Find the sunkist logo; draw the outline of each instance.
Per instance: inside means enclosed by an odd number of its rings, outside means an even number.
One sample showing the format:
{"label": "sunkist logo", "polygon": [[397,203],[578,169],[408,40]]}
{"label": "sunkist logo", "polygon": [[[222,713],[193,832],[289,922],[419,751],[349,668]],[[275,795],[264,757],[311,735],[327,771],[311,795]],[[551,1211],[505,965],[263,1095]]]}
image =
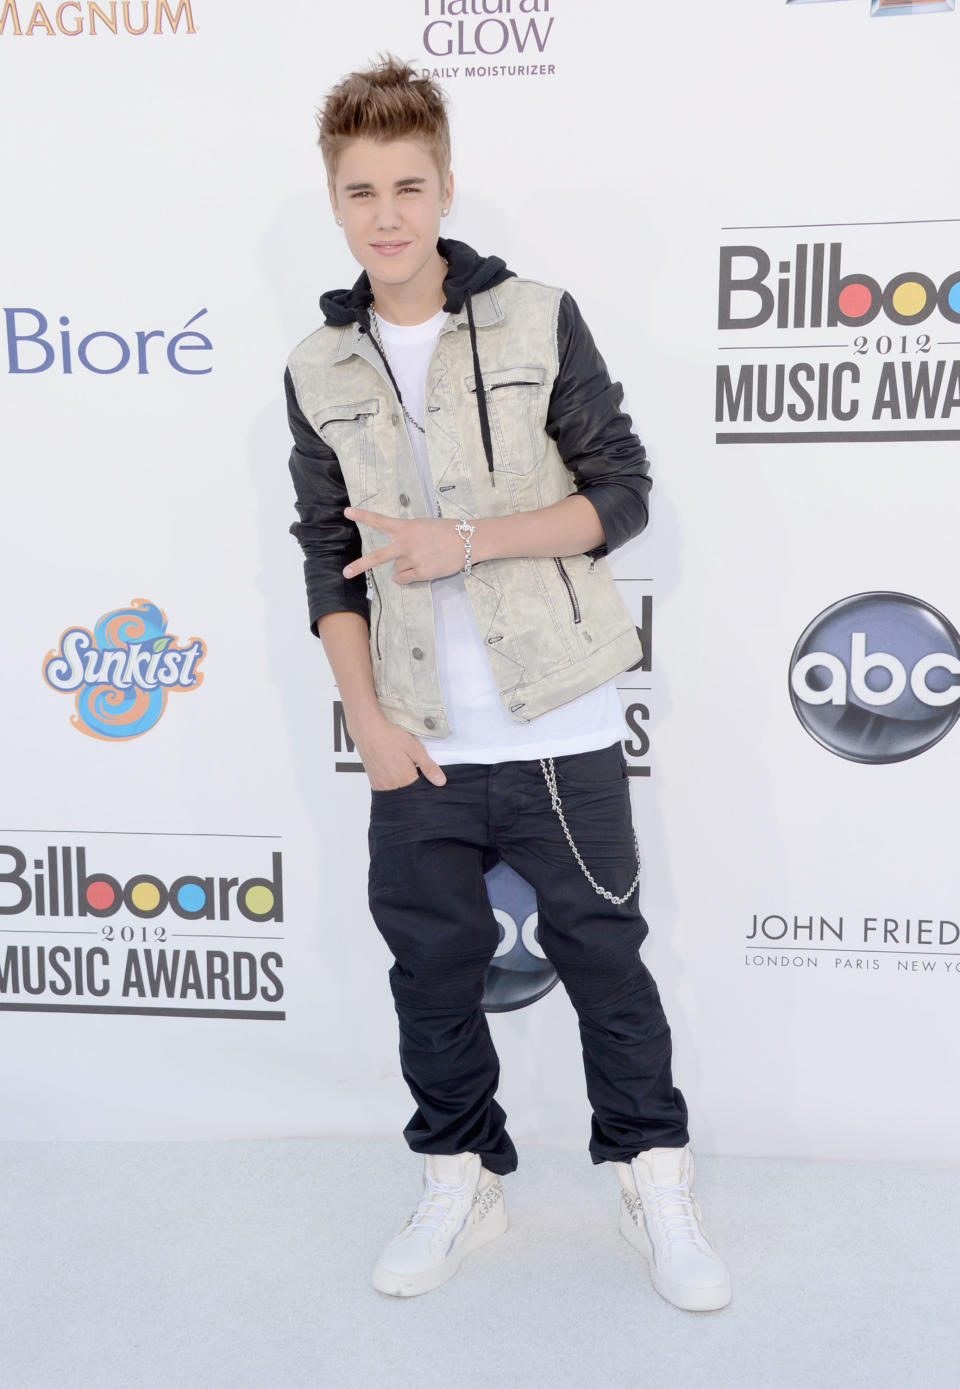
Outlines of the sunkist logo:
{"label": "sunkist logo", "polygon": [[65,0],[65,4],[19,3],[15,0],[0,0],[0,34],[19,37],[127,35],[131,36],[177,34],[194,35],[197,31],[190,0],[113,0],[109,3],[82,3],[78,0]]}
{"label": "sunkist logo", "polygon": [[282,921],[282,854],[272,853],[272,877],[253,877],[241,883],[237,877],[218,877],[186,874],[167,884],[153,873],[137,872],[123,884],[115,874],[87,870],[86,851],[82,846],[47,846],[46,858],[36,858],[30,871],[27,854],[15,845],[0,845],[0,915],[13,916],[31,910],[36,917],[111,917],[122,908],[138,919],[153,919],[169,911],[180,919],[230,921],[232,904],[247,921]]}
{"label": "sunkist logo", "polygon": [[169,692],[196,690],[204,679],[198,668],[206,653],[206,642],[193,636],[183,645],[166,630],[167,616],[148,599],[134,599],[130,607],[113,610],[100,617],[93,632],[83,627],[69,627],[62,635],[57,649],[47,653],[43,663],[43,678],[52,690],[75,694],[76,711],[70,720],[78,731],[104,740],[117,741],[138,737],[153,727],[163,714]]}

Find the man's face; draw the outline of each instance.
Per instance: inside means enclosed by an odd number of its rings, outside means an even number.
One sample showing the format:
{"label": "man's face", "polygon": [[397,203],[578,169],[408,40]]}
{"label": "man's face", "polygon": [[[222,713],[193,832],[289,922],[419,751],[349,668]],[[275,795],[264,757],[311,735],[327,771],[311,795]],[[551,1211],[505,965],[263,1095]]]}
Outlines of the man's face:
{"label": "man's face", "polygon": [[436,269],[436,247],[442,208],[450,206],[453,193],[453,173],[449,172],[443,188],[434,159],[421,141],[412,138],[383,142],[355,138],[341,151],[334,185],[329,192],[335,214],[343,219],[343,227],[351,253],[367,272],[375,294],[378,283],[392,286],[418,282],[418,277],[426,286]]}

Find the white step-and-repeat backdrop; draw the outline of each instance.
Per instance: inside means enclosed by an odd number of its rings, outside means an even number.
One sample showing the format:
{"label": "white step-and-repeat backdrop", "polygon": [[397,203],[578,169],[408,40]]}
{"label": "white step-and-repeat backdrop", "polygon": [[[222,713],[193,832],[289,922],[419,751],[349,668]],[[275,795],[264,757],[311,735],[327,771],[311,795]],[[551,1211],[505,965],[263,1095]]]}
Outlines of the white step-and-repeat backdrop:
{"label": "white step-and-repeat backdrop", "polygon": [[[696,1147],[707,1152],[958,1160],[955,1057],[960,1036],[960,896],[955,839],[960,699],[960,582],[954,538],[960,497],[960,209],[954,167],[960,22],[952,0],[683,0],[638,5],[621,0],[369,0],[359,5],[209,0],[46,4],[0,3],[3,217],[3,796],[0,808],[0,1131],[8,1137],[153,1138],[397,1134],[413,1109],[399,1070],[388,952],[366,912],[367,782],[346,733],[322,647],[307,631],[281,386],[287,351],[319,323],[318,295],[358,274],[329,211],[312,110],[338,77],[389,49],[437,75],[452,98],[456,196],[446,232],[576,296],[653,459],[653,524],[613,560],[649,654],[620,684],[651,935],[644,952],[667,1004]],[[575,1014],[537,947],[535,905],[523,883],[495,872],[489,890],[504,935],[486,995],[503,1069],[500,1095],[515,1139],[586,1147],[589,1125]]]}

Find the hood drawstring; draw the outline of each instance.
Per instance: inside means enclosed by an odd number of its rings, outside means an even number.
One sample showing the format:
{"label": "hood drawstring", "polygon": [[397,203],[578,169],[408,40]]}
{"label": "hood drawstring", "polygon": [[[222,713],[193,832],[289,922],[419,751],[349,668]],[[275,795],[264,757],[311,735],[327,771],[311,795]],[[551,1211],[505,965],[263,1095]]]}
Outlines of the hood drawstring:
{"label": "hood drawstring", "polygon": [[[453,239],[437,238],[437,251],[447,263],[448,271],[443,282],[445,297],[443,308],[448,313],[458,313],[465,305],[469,327],[481,437],[491,483],[495,485],[493,451],[485,388],[480,367],[471,295],[493,287],[516,275],[499,256],[481,257],[469,244]],[[326,325],[339,326],[358,321],[361,333],[367,333],[384,362],[389,379],[402,406],[403,402],[390,366],[373,333],[370,317],[373,296],[367,271],[363,271],[350,289],[333,290],[321,295],[320,303]]]}
{"label": "hood drawstring", "polygon": [[482,440],[491,482],[495,486],[495,480],[490,429],[486,398],[486,391],[481,372],[472,307],[471,295],[467,294],[466,305],[474,367],[476,394]]}
{"label": "hood drawstring", "polygon": [[[482,441],[491,484],[495,486],[495,478],[491,435],[486,398],[486,391],[481,372],[472,307],[471,297],[467,294],[465,302],[469,327],[474,369],[477,404]],[[381,350],[371,329],[369,314],[370,310],[365,306],[359,306],[358,311],[358,319],[361,333],[366,333],[383,361],[399,402],[403,408],[402,396],[388,360]]]}

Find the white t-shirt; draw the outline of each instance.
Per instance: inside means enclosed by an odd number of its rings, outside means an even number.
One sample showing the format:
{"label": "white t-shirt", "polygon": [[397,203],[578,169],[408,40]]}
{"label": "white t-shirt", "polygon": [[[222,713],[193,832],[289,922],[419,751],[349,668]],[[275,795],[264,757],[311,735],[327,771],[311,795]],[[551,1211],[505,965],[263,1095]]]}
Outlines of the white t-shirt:
{"label": "white t-shirt", "polygon": [[[492,674],[461,573],[431,581],[440,683],[452,734],[444,738],[420,737],[437,764],[498,762],[555,756],[603,748],[622,738],[624,721],[619,696],[613,680],[525,724],[514,721],[505,709]],[[425,383],[429,363],[445,314],[443,309],[427,321],[414,325],[395,325],[377,315],[383,345],[407,409],[421,423],[425,422]],[[436,516],[436,501],[428,462],[425,435],[405,418],[423,490],[427,516]]]}

